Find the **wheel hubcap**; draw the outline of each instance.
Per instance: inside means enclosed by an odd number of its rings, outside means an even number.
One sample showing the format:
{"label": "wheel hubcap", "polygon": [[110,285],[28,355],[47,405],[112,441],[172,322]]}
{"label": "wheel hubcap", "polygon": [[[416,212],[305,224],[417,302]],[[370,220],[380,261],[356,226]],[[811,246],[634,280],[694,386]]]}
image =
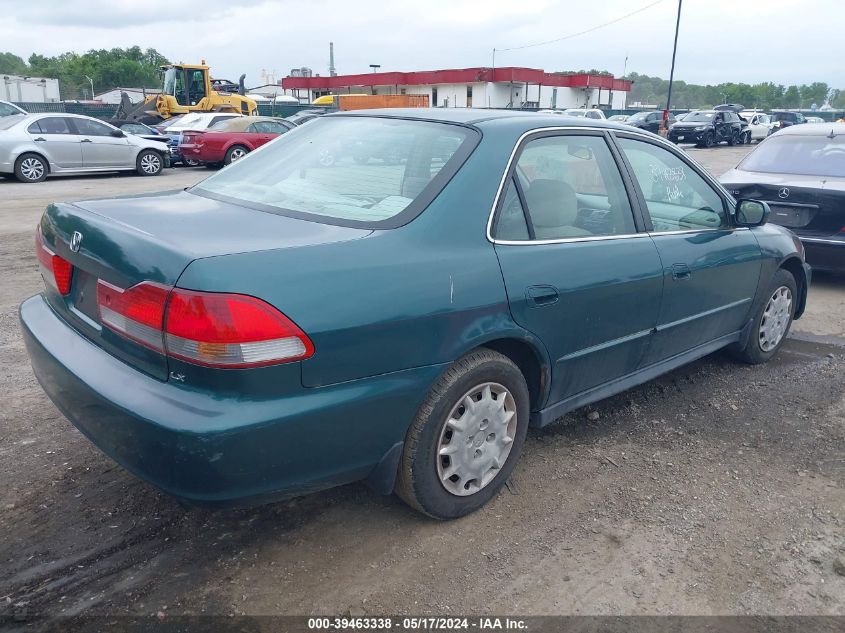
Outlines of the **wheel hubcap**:
{"label": "wheel hubcap", "polygon": [[792,297],[790,289],[785,286],[780,286],[771,296],[763,313],[759,330],[759,346],[765,352],[771,351],[780,343],[788,327],[791,317]]}
{"label": "wheel hubcap", "polygon": [[507,460],[512,448],[517,426],[515,399],[505,387],[497,383],[487,382],[472,388],[454,406],[443,425],[438,443],[437,472],[442,485],[449,492],[457,496],[466,496],[474,494],[486,486],[493,480]]}
{"label": "wheel hubcap", "polygon": [[160,168],[160,160],[157,155],[149,154],[145,154],[141,159],[141,168],[145,173],[152,174],[156,173]]}
{"label": "wheel hubcap", "polygon": [[245,156],[246,152],[244,150],[240,149],[236,149],[231,152],[231,162],[234,162],[239,159]]}
{"label": "wheel hubcap", "polygon": [[39,180],[44,174],[44,166],[42,162],[34,158],[25,158],[21,164],[21,174],[28,180]]}

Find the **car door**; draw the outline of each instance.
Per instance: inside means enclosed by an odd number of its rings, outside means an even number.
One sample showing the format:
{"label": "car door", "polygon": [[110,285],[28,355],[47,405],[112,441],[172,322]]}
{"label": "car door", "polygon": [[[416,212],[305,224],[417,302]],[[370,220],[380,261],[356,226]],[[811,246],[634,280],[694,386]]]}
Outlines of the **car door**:
{"label": "car door", "polygon": [[650,113],[648,116],[646,130],[656,133],[659,131],[659,127],[661,119],[660,115],[657,113]]}
{"label": "car door", "polygon": [[78,169],[82,167],[82,157],[80,139],[71,125],[69,117],[53,116],[47,116],[32,122],[27,128],[27,133],[39,152],[45,156],[52,167],[57,167],[61,169]]}
{"label": "car door", "polygon": [[521,143],[499,196],[496,217],[491,229],[514,320],[541,340],[553,362],[548,405],[637,370],[650,337],[656,325],[662,289],[662,267],[653,241],[638,228],[629,197],[631,183],[625,181],[603,131],[559,131],[532,134]]}
{"label": "car door", "polygon": [[80,139],[83,167],[87,169],[104,168],[118,168],[135,167],[135,161],[137,149],[125,135],[118,137],[112,135],[116,130],[110,126],[96,120],[85,118],[74,118],[70,120],[75,127]]}
{"label": "car door", "polygon": [[750,229],[733,226],[727,198],[718,185],[690,162],[684,154],[657,140],[617,132],[616,141],[635,181],[648,229],[660,256],[663,268],[664,288],[656,332],[645,362],[650,364],[738,332],[746,325],[761,271],[761,251]]}

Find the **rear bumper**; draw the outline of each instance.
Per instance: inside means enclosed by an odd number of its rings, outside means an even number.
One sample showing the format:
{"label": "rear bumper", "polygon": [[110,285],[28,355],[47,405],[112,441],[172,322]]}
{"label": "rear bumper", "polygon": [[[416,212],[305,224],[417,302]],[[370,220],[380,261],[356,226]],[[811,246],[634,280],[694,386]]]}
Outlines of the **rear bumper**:
{"label": "rear bumper", "polygon": [[816,270],[821,270],[845,273],[845,235],[826,238],[805,237],[800,235],[798,236],[805,248],[806,261]]}
{"label": "rear bumper", "polygon": [[258,400],[242,397],[227,397],[180,387],[145,376],[96,346],[67,325],[38,294],[19,306],[22,331],[35,374],[45,391],[65,416],[106,454],[134,474],[170,494],[194,503],[245,505],[314,491],[368,477],[403,437],[426,391],[442,370],[442,366],[428,366],[320,388],[305,388],[283,398]]}
{"label": "rear bumper", "polygon": [[179,153],[182,158],[195,160],[201,162],[215,162],[222,161],[223,157],[215,157],[206,149],[204,145],[189,144],[181,143],[178,148]]}

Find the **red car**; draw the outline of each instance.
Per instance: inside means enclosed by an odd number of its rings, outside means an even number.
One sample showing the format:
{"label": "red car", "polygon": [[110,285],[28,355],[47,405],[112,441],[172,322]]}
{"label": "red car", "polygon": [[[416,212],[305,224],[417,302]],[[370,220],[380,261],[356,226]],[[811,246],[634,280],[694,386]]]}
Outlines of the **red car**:
{"label": "red car", "polygon": [[276,118],[251,116],[232,118],[216,123],[207,130],[194,132],[188,131],[184,132],[178,148],[183,158],[195,160],[208,165],[227,165],[280,135],[296,127],[293,123]]}

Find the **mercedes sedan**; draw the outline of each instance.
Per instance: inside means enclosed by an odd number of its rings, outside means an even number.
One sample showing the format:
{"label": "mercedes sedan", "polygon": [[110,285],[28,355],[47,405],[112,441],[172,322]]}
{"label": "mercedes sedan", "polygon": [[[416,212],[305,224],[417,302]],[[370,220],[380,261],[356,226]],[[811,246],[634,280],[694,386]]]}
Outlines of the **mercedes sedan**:
{"label": "mercedes sedan", "polygon": [[767,201],[771,209],[770,221],[789,228],[800,238],[806,249],[807,259],[814,268],[840,272],[845,272],[845,123],[828,123],[812,125],[795,125],[784,128],[763,142],[734,168],[722,175],[720,180],[737,197],[752,197]]}
{"label": "mercedes sedan", "polygon": [[143,176],[157,176],[169,162],[168,150],[162,143],[127,134],[118,128],[91,117],[62,113],[44,113],[40,114],[16,115],[0,118],[0,175],[13,175],[23,183],[41,182],[50,175],[116,171],[134,171]]}
{"label": "mercedes sedan", "polygon": [[[749,364],[770,360],[784,343],[792,321],[803,313],[810,277],[800,242],[787,229],[767,223],[766,203],[734,198],[684,153],[656,135],[607,122],[522,112],[462,109],[393,109],[330,114],[296,128],[187,190],[135,197],[50,204],[37,227],[36,247],[46,288],[20,306],[20,319],[35,374],[58,408],[90,439],[124,467],[169,493],[196,503],[250,504],[364,479],[384,494],[394,491],[414,508],[438,519],[456,518],[480,508],[502,487],[520,456],[529,425],[544,426],[575,409],[631,387],[724,347]],[[326,164],[320,149],[333,144],[352,148],[393,135],[402,153],[399,161],[357,161],[349,151]]]}

